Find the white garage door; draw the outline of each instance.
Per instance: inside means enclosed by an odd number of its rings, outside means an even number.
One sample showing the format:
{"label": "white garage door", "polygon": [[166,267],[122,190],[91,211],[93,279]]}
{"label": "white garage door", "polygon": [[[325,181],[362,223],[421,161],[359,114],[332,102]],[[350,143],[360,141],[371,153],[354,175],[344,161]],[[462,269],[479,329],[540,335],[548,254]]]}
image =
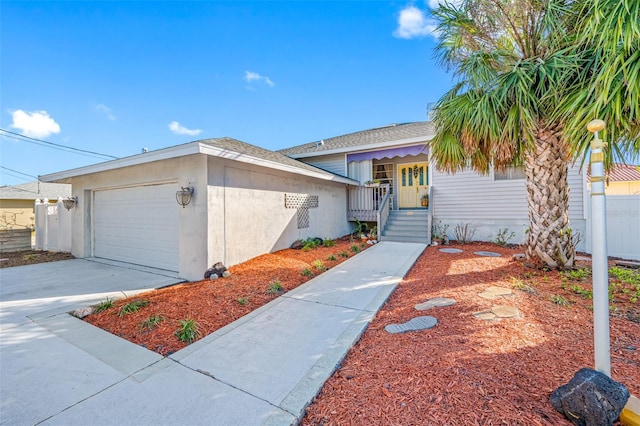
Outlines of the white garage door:
{"label": "white garage door", "polygon": [[176,184],[163,184],[108,190],[95,191],[94,196],[93,225],[94,256],[174,271],[178,270],[179,251],[178,246],[179,206],[175,200]]}

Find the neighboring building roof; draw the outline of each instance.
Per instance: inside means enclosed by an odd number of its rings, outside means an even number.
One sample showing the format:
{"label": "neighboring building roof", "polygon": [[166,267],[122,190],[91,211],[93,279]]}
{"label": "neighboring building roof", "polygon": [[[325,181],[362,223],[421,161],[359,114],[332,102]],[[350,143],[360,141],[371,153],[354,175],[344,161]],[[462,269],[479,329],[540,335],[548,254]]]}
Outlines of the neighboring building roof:
{"label": "neighboring building roof", "polygon": [[339,176],[293,159],[279,153],[271,151],[227,137],[213,139],[206,139],[144,153],[83,167],[42,176],[41,181],[52,182],[68,182],[73,177],[95,173],[157,161],[195,154],[204,154],[227,159],[281,170],[302,175],[349,184],[358,183],[351,179]]}
{"label": "neighboring building roof", "polygon": [[[607,182],[621,182],[636,181],[640,181],[640,165],[627,165],[618,163],[613,165],[613,167],[607,175]],[[587,169],[587,179],[590,180],[590,166]]]}
{"label": "neighboring building roof", "polygon": [[10,186],[4,186],[0,187],[0,199],[23,200],[31,200],[48,198],[50,200],[55,200],[59,198],[66,198],[71,196],[71,185],[65,184],[41,182],[36,181]]}
{"label": "neighboring building roof", "polygon": [[425,122],[417,122],[397,124],[361,131],[280,150],[278,152],[293,158],[299,158],[343,152],[350,152],[364,149],[388,146],[422,142],[429,140],[434,136],[434,128],[431,122],[423,121]]}

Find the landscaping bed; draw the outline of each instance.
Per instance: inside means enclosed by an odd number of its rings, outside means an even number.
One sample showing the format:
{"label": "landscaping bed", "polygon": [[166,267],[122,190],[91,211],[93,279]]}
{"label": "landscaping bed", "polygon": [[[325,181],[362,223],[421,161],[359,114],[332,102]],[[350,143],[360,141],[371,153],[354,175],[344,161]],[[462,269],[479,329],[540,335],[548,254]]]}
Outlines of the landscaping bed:
{"label": "landscaping bed", "polygon": [[111,333],[165,356],[177,351],[191,343],[225,326],[260,307],[284,293],[297,287],[325,270],[336,266],[370,246],[345,238],[333,241],[326,240],[315,248],[312,244],[299,250],[289,249],[263,255],[229,268],[230,277],[187,283],[147,292],[128,298],[101,304],[104,311],[85,317],[86,321]]}
{"label": "landscaping bed", "polygon": [[74,257],[69,253],[30,250],[20,250],[22,251],[6,252],[0,253],[0,268],[5,268],[19,266],[42,263],[55,261],[73,259]]}
{"label": "landscaping bed", "polygon": [[[325,384],[317,399],[308,407],[303,425],[333,425],[356,424],[488,425],[493,424],[526,425],[571,424],[549,404],[549,393],[566,382],[582,367],[593,367],[593,320],[590,295],[591,281],[588,270],[565,272],[530,269],[511,256],[519,251],[490,244],[475,243],[468,245],[451,245],[464,251],[454,254],[439,252],[440,246],[427,248],[411,270],[376,316],[360,340],[352,349],[338,370]],[[612,377],[625,385],[632,394],[640,396],[640,280],[638,272],[621,272],[614,269],[611,275],[611,355]],[[436,317],[439,323],[432,329],[391,335],[383,329],[386,325],[403,323],[422,314]],[[509,304],[518,309],[519,317],[488,320],[478,319],[473,313],[485,312],[493,306]],[[413,306],[437,297],[454,298],[457,304],[424,311],[416,311]],[[479,297],[490,285],[510,289],[513,294],[494,300]],[[502,257],[475,256],[478,251],[498,252]],[[579,267],[591,267],[587,262],[581,262]]]}

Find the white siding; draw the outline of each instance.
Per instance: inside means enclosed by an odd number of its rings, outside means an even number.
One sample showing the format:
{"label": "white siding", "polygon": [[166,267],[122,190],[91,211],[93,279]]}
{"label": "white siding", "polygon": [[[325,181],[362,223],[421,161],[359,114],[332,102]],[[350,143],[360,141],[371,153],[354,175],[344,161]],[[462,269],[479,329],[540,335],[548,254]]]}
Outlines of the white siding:
{"label": "white siding", "polygon": [[301,159],[299,160],[309,164],[322,169],[342,176],[347,176],[345,168],[345,154],[334,154],[325,156],[308,158],[309,159]]}
{"label": "white siding", "polygon": [[[523,243],[529,223],[525,180],[494,180],[492,175],[483,176],[471,171],[460,172],[453,175],[440,173],[434,168],[432,172],[434,220],[449,225],[449,236],[453,237],[453,230],[456,224],[469,224],[476,229],[475,240],[493,240],[498,230],[508,228],[517,234],[511,243]],[[584,239],[585,234],[584,195],[584,177],[578,167],[570,167],[568,177],[570,189],[569,206],[570,223],[573,230],[580,233]],[[583,249],[583,241],[577,249]]]}

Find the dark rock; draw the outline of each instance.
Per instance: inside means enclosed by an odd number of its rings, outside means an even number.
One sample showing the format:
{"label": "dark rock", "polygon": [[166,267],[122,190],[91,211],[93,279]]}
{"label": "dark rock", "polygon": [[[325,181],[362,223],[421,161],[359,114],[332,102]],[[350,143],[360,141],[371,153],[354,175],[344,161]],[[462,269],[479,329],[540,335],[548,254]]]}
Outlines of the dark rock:
{"label": "dark rock", "polygon": [[587,368],[581,368],[567,384],[561,386],[552,392],[550,396],[550,402],[556,409],[576,425],[584,426],[591,425],[611,425],[616,421],[630,396],[629,392],[625,386],[613,380],[606,375],[595,370]]}
{"label": "dark rock", "polygon": [[225,271],[227,271],[227,268],[220,262],[218,262],[215,264],[204,273],[204,277],[205,279],[209,279],[214,274],[218,276],[218,277],[222,276]]}
{"label": "dark rock", "polygon": [[290,247],[291,249],[295,249],[297,250],[302,249],[302,248],[304,245],[304,241],[300,240],[296,240]]}

